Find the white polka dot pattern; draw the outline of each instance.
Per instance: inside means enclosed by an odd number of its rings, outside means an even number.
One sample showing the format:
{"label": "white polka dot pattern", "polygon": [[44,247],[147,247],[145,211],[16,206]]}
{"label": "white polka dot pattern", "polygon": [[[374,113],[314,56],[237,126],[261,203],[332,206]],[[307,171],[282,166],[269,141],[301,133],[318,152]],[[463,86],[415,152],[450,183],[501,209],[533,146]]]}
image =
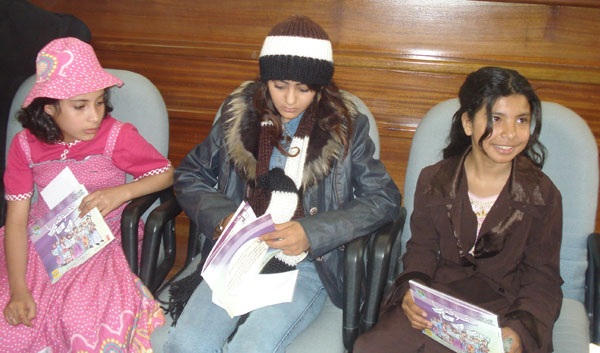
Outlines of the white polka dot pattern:
{"label": "white polka dot pattern", "polygon": [[[107,215],[105,219],[115,236],[115,240],[82,264],[66,273],[58,282],[52,285],[42,262],[32,242],[28,241],[28,255],[26,282],[37,305],[37,312],[31,328],[22,325],[10,327],[4,319],[0,317],[0,352],[39,352],[48,347],[50,352],[152,352],[149,337],[155,328],[164,324],[164,315],[159,305],[139,279],[130,270],[121,246],[120,218],[125,204]],[[66,165],[72,170],[79,182],[83,183],[90,192],[109,187],[120,185],[125,182],[125,173],[114,166],[110,157],[102,155],[88,157],[82,161],[66,160],[47,161],[32,164],[34,179],[37,189],[43,189]],[[4,307],[9,299],[8,276],[5,261],[0,260],[0,306]],[[48,209],[42,199],[31,206],[30,223],[45,214]],[[0,231],[0,254],[4,254],[4,226]],[[141,256],[143,225],[140,221],[138,251]],[[113,126],[114,134],[118,134],[118,127]]]}
{"label": "white polka dot pattern", "polygon": [[35,98],[42,97],[61,99],[65,99],[116,85],[120,86],[124,83],[119,79],[105,71],[101,66],[92,47],[88,44],[76,38],[68,37],[53,40],[39,51],[36,61],[36,82],[23,103],[23,107],[27,107]]}
{"label": "white polka dot pattern", "polygon": [[119,121],[115,121],[115,123],[112,128],[109,134],[109,135],[104,152],[104,155],[111,157],[120,131],[123,125],[123,123]]}

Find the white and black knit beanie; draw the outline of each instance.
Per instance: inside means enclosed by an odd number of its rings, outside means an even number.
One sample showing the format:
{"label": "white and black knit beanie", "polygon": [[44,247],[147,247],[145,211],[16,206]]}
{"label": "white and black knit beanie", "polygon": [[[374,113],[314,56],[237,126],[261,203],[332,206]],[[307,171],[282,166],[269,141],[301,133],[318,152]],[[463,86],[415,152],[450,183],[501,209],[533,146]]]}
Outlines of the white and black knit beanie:
{"label": "white and black knit beanie", "polygon": [[327,34],[323,28],[306,16],[292,16],[274,26],[264,41],[259,60],[261,81],[274,80],[291,80],[307,84],[326,85],[330,82],[334,72],[333,56],[331,43]]}

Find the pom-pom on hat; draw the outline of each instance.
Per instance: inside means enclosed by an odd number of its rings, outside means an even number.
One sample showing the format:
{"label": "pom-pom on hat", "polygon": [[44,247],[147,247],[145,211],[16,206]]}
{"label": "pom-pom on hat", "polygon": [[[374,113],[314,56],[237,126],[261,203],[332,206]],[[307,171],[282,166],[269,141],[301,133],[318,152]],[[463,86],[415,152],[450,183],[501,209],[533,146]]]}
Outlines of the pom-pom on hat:
{"label": "pom-pom on hat", "polygon": [[123,86],[123,81],[105,71],[101,66],[92,47],[88,44],[76,38],[68,37],[53,40],[40,50],[36,59],[36,81],[23,104],[24,109],[35,99],[41,97],[60,99],[67,99],[82,94],[92,92],[116,85]]}
{"label": "pom-pom on hat", "polygon": [[261,80],[291,80],[307,84],[326,85],[330,83],[334,70],[332,47],[328,35],[319,25],[306,16],[292,16],[272,28],[265,40],[259,58],[259,63]]}

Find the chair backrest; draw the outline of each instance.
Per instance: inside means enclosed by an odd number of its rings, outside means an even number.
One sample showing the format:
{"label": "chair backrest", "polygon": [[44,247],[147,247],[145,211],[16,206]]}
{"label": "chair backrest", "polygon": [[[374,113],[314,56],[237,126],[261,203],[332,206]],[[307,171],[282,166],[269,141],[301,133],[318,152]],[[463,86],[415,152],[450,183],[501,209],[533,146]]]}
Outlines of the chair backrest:
{"label": "chair backrest", "polygon": [[[584,285],[587,266],[586,243],[588,235],[594,231],[598,196],[598,148],[594,137],[584,120],[573,111],[559,104],[550,102],[542,102],[542,129],[540,139],[547,149],[546,161],[543,169],[560,191],[563,199],[563,236],[560,260],[561,276],[565,282],[562,286],[564,297],[584,302]],[[441,150],[445,147],[453,115],[459,108],[458,99],[450,99],[435,106],[427,113],[417,128],[411,146],[404,187],[404,203],[408,215],[412,214],[416,184],[421,168],[435,163],[443,158]],[[401,238],[402,254],[410,234],[410,222],[406,221]],[[401,271],[401,262],[399,262],[397,272]]]}
{"label": "chair backrest", "polygon": [[369,136],[373,142],[375,146],[374,159],[380,159],[380,143],[378,131],[375,119],[369,109],[361,99],[351,93],[346,91],[342,91],[354,103],[358,111],[368,117],[369,125]]}
{"label": "chair backrest", "polygon": [[[124,85],[120,88],[111,88],[111,102],[114,108],[111,115],[120,121],[133,124],[144,138],[148,141],[164,156],[168,157],[169,137],[169,126],[168,115],[164,101],[159,91],[148,79],[141,75],[130,71],[111,69],[106,70],[123,81]],[[12,139],[16,133],[22,130],[22,126],[16,119],[16,114],[35,81],[35,75],[32,75],[21,84],[13,99],[10,111],[7,128],[6,149],[7,153]],[[132,176],[127,176],[129,182]]]}
{"label": "chair backrest", "polygon": [[[353,102],[357,110],[361,113],[368,117],[369,124],[369,136],[373,142],[375,146],[374,159],[380,159],[380,142],[377,128],[375,120],[372,114],[369,109],[366,105],[361,99],[349,92],[341,90],[349,100]],[[221,113],[222,105],[221,105],[216,114],[213,123],[217,121],[220,117]]]}

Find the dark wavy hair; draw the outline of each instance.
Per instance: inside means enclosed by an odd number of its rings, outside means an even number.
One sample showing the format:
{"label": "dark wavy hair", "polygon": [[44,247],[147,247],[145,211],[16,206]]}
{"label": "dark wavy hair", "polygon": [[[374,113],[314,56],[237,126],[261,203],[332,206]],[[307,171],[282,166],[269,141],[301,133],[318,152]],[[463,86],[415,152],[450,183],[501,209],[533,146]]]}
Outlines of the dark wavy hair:
{"label": "dark wavy hair", "polygon": [[[16,116],[17,120],[22,124],[23,128],[29,129],[34,136],[45,143],[52,144],[62,141],[63,137],[62,132],[51,116],[44,111],[44,105],[53,105],[56,109],[60,109],[59,100],[51,98],[41,97],[35,99],[25,108],[20,109]],[[110,89],[104,89],[103,99],[105,107],[105,111],[103,119],[113,110],[110,100]]]}
{"label": "dark wavy hair", "polygon": [[[344,156],[348,154],[350,136],[352,135],[352,121],[350,117],[348,104],[353,104],[344,99],[338,87],[332,81],[327,85],[318,85],[306,84],[309,89],[316,92],[312,102],[305,111],[304,114],[315,115],[318,126],[324,131],[332,131],[341,136],[344,147]],[[277,129],[276,148],[283,154],[287,156],[293,156],[283,149],[281,142],[283,135],[283,128],[279,113],[273,103],[268,88],[267,81],[258,81],[261,83],[254,96],[254,108],[258,115],[267,120],[271,121]],[[345,132],[343,126],[344,122],[347,127]]]}
{"label": "dark wavy hair", "polygon": [[542,127],[541,102],[526,78],[514,70],[497,67],[484,67],[469,74],[459,91],[460,108],[453,116],[451,130],[448,137],[449,143],[443,150],[443,157],[447,158],[460,155],[471,145],[471,138],[465,134],[462,124],[462,115],[466,112],[471,121],[480,109],[485,107],[487,114],[487,126],[478,143],[481,147],[483,142],[492,132],[492,108],[498,98],[517,94],[525,97],[530,105],[532,130],[526,147],[520,154],[527,157],[541,169],[545,161],[546,149],[539,140],[539,135]]}

